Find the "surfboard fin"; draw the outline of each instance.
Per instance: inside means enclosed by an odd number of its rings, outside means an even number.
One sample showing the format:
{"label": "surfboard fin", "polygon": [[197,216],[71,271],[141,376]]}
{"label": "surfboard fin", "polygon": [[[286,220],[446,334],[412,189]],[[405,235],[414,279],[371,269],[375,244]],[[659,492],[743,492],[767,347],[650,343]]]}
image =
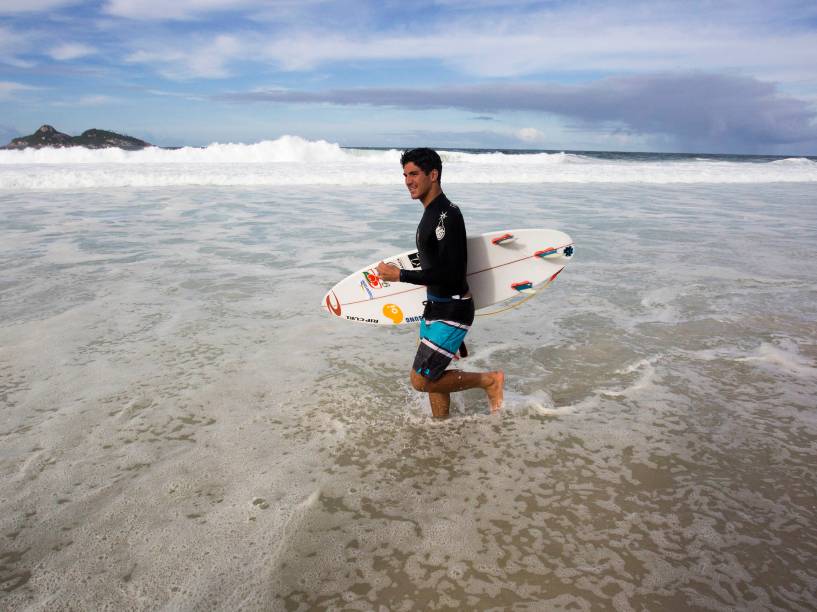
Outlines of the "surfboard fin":
{"label": "surfboard fin", "polygon": [[568,245],[563,248],[561,254],[558,247],[549,247],[545,249],[540,250],[534,253],[534,256],[542,258],[550,258],[559,256],[568,257],[568,258],[573,255],[574,249],[572,245]]}
{"label": "surfboard fin", "polygon": [[496,245],[500,245],[509,243],[515,240],[515,237],[510,233],[506,233],[491,240],[492,244]]}

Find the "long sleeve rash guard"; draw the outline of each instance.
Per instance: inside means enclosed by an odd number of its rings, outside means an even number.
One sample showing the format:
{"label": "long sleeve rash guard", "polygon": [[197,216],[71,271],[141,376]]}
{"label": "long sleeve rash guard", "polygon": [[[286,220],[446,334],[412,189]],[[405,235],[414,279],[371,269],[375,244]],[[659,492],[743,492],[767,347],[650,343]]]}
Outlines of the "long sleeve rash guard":
{"label": "long sleeve rash guard", "polygon": [[427,292],[434,296],[443,297],[462,296],[468,292],[468,285],[466,279],[467,254],[465,224],[462,215],[458,207],[450,202],[442,192],[425,209],[416,232],[416,244],[420,261],[420,270],[400,270],[400,281],[408,283],[427,286]]}

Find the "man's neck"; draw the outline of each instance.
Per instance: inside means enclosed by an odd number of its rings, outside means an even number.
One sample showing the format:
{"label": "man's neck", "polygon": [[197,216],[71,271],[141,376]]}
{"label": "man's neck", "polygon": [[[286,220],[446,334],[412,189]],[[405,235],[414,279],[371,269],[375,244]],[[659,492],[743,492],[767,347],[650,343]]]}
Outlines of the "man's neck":
{"label": "man's neck", "polygon": [[434,183],[432,187],[423,199],[421,199],[424,209],[442,193],[441,189],[438,183]]}

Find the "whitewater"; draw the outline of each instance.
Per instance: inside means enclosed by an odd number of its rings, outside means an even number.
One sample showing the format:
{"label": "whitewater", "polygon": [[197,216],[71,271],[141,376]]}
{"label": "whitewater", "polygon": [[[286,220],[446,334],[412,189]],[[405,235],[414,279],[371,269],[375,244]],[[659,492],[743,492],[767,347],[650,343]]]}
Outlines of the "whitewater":
{"label": "whitewater", "polygon": [[506,408],[492,417],[481,391],[457,394],[448,421],[432,421],[426,398],[408,385],[408,372],[416,346],[416,328],[356,325],[327,315],[320,298],[337,280],[381,255],[411,249],[421,210],[404,189],[398,150],[346,149],[332,143],[289,137],[257,144],[133,152],[80,150],[0,151],[0,607],[4,610],[419,610],[423,609],[632,610],[812,610],[817,608],[817,266],[817,166],[812,159],[574,153],[444,151],[443,189],[463,212],[469,234],[516,227],[551,227],[569,233],[577,245],[571,264],[548,289],[514,310],[477,319],[469,335],[470,356],[454,367],[506,371]]}
{"label": "whitewater", "polygon": [[[275,140],[249,144],[214,144],[201,148],[164,149],[153,147],[138,151],[115,149],[92,150],[83,148],[0,151],[0,190],[194,186],[391,185],[401,152],[397,150],[349,149],[324,141],[308,141],[296,136],[285,136]],[[510,154],[501,152],[442,151],[448,183],[480,184],[501,183],[647,183],[651,184],[817,182],[817,161],[806,158],[761,159],[730,157],[725,159],[664,156],[659,155],[609,158],[597,154],[553,153]]]}

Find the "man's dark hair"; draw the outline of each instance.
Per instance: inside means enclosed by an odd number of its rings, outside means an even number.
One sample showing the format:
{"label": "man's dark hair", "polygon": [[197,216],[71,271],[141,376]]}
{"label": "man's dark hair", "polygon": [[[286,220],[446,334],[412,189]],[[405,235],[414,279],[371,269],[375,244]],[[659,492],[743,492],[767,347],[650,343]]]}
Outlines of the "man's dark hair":
{"label": "man's dark hair", "polygon": [[403,167],[408,163],[412,162],[416,165],[427,175],[435,168],[438,172],[438,181],[441,181],[442,167],[442,160],[435,150],[428,148],[416,148],[405,151],[401,157],[400,162]]}

